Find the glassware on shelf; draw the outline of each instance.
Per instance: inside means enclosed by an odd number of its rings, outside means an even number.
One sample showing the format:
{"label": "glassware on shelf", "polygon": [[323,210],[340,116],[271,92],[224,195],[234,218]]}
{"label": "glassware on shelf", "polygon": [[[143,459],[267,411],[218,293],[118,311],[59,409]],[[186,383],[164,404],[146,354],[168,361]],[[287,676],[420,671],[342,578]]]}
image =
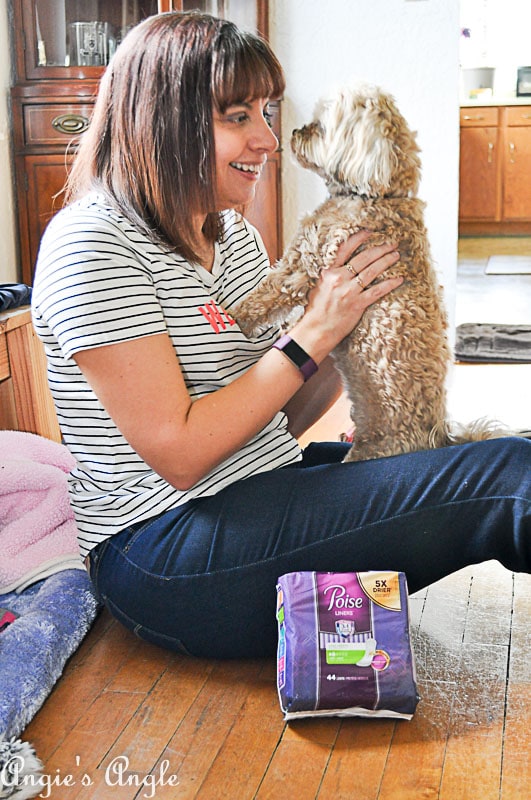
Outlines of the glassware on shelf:
{"label": "glassware on shelf", "polygon": [[38,67],[105,67],[108,63],[118,45],[130,28],[146,17],[158,12],[157,0],[60,0],[33,0],[34,14],[34,50]]}
{"label": "glassware on shelf", "polygon": [[116,48],[116,39],[113,26],[109,22],[95,21],[77,21],[69,24],[67,34],[68,51],[66,65],[81,66],[107,66]]}

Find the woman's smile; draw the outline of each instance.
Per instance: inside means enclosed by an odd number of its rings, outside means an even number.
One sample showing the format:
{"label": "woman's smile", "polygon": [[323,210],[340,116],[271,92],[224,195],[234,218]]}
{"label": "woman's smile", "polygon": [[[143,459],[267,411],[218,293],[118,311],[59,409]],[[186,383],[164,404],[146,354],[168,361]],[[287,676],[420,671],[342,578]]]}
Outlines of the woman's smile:
{"label": "woman's smile", "polygon": [[214,131],[216,162],[216,194],[217,210],[233,207],[245,206],[253,200],[257,184],[268,156],[277,150],[278,141],[269,124],[268,107],[268,99],[260,98],[234,103],[222,112],[214,109]]}
{"label": "woman's smile", "polygon": [[245,173],[248,173],[250,178],[259,178],[261,174],[264,162],[263,161],[259,163],[245,163],[231,162],[230,166],[236,169]]}

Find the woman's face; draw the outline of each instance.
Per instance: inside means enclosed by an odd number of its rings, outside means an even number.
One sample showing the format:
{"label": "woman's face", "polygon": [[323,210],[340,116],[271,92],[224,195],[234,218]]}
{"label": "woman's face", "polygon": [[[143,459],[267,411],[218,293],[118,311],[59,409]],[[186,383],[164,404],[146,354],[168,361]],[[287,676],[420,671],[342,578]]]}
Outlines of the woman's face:
{"label": "woman's face", "polygon": [[216,170],[216,196],[217,210],[247,205],[254,197],[256,186],[268,156],[278,148],[278,140],[269,126],[268,101],[262,98],[238,103],[230,106],[222,113],[213,109]]}

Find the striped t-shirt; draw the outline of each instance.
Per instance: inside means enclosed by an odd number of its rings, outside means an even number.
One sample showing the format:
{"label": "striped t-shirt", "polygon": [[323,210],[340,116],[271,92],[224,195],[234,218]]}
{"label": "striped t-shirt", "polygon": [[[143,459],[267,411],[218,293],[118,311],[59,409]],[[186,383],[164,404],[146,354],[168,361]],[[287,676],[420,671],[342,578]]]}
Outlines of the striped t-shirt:
{"label": "striped t-shirt", "polygon": [[48,363],[48,378],[64,441],[77,462],[69,478],[70,497],[79,532],[80,551],[84,555],[106,538],[133,523],[144,520],[197,497],[211,495],[240,478],[289,464],[301,458],[299,446],[287,430],[287,419],[281,411],[255,437],[186,492],[175,489],[149,467],[128,444],[95,395],[71,356],[82,350],[167,332],[174,345],[190,396],[195,399],[217,390],[241,375],[269,349],[279,332],[273,327],[253,339],[247,339],[226,310],[256,286],[268,269],[267,255],[257,231],[235,211],[223,212],[223,237],[216,245],[215,261],[212,273],[151,242],[99,195],[93,194],[57,213],[48,226],[41,243],[32,300],[34,327],[44,344]]}

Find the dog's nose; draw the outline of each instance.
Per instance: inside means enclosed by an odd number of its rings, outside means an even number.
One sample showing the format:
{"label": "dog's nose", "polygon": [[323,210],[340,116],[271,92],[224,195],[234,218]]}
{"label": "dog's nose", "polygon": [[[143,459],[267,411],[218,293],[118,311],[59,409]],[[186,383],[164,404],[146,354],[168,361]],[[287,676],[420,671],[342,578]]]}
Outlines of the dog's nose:
{"label": "dog's nose", "polygon": [[320,131],[321,127],[319,121],[314,121],[299,128],[292,131],[292,136],[296,136],[302,138],[307,138],[312,136]]}

